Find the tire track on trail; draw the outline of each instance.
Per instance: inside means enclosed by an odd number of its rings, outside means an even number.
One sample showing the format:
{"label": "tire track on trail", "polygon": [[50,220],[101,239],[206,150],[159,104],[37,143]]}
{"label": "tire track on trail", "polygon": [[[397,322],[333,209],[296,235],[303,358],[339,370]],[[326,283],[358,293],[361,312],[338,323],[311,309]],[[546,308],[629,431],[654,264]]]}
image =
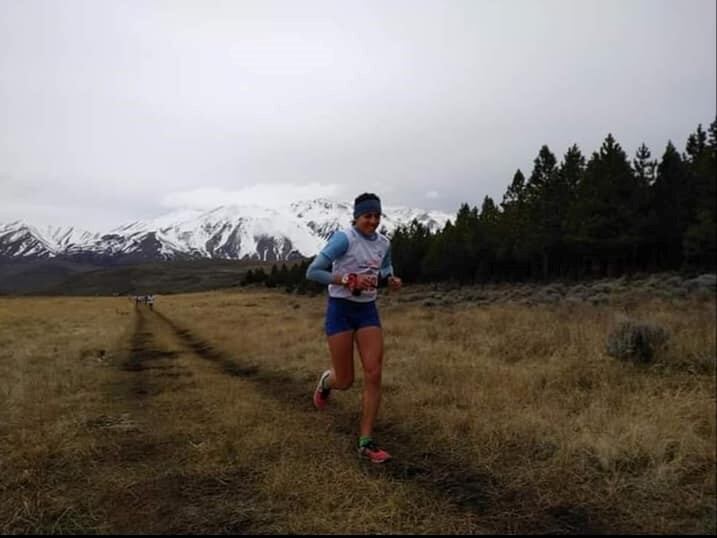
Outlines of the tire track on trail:
{"label": "tire track on trail", "polygon": [[[377,425],[376,432],[395,441],[397,445],[405,447],[408,454],[381,465],[360,462],[366,474],[415,484],[426,490],[429,495],[441,496],[463,510],[479,516],[487,523],[496,526],[495,532],[517,532],[571,534],[601,534],[607,527],[594,515],[580,505],[540,508],[539,500],[529,497],[525,491],[517,491],[501,485],[497,476],[487,472],[478,472],[425,447],[422,440],[412,433],[410,425]],[[167,325],[181,341],[198,356],[217,365],[224,374],[252,381],[257,389],[263,395],[299,410],[314,411],[310,396],[313,387],[288,375],[245,364],[210,343],[155,309],[152,313]],[[356,417],[354,413],[345,413],[336,428],[339,433],[354,440]],[[528,500],[534,508],[533,513],[520,513],[520,506]]]}
{"label": "tire track on trail", "polygon": [[[192,391],[198,387],[194,370],[186,360],[187,353],[173,348],[174,336],[170,336],[170,342],[163,341],[155,330],[158,323],[141,308],[137,308],[134,332],[130,341],[129,355],[119,366],[125,378],[114,385],[116,403],[124,403],[130,412],[121,414],[122,421],[118,425],[116,417],[104,417],[96,423],[101,444],[106,447],[96,461],[102,493],[100,503],[111,533],[247,534],[261,528],[263,516],[256,511],[251,476],[242,468],[205,469],[193,464],[193,436],[200,435],[196,424],[205,424],[210,415]],[[182,403],[178,404],[171,398],[165,398],[167,392],[180,392]]]}
{"label": "tire track on trail", "polygon": [[151,388],[146,377],[140,374],[146,370],[174,370],[177,365],[161,363],[149,365],[149,361],[157,362],[166,359],[175,359],[179,352],[156,349],[152,345],[152,332],[147,327],[147,320],[139,308],[135,310],[136,320],[129,355],[121,368],[126,371],[139,374],[133,378],[133,393],[138,396],[150,395]]}

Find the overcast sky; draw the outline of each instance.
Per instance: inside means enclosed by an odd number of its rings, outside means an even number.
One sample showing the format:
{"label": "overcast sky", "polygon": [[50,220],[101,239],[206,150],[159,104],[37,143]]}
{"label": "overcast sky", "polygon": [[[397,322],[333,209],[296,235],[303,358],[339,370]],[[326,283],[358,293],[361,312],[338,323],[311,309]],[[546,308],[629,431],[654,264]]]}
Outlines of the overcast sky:
{"label": "overcast sky", "polygon": [[178,207],[211,207],[232,202],[275,204],[320,196],[350,201],[363,190],[377,192],[386,204],[455,211],[462,201],[478,206],[486,194],[499,202],[517,167],[528,175],[540,147],[546,143],[559,158],[575,142],[588,157],[611,131],[631,157],[643,140],[658,157],[670,138],[682,152],[688,134],[716,117],[716,0],[467,0],[294,1],[0,0],[0,223],[20,218],[36,224],[68,224],[102,230],[134,219],[154,217]]}

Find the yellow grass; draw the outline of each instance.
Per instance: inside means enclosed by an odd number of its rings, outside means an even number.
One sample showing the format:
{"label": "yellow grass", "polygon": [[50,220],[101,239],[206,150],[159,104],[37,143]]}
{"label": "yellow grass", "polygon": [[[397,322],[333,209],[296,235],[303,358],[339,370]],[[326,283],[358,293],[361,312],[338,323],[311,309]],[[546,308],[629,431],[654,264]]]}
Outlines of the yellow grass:
{"label": "yellow grass", "polygon": [[[125,299],[0,299],[0,396],[5,404],[0,411],[0,532],[196,532],[344,533],[625,532],[678,533],[715,532],[715,302],[708,300],[644,300],[621,305],[560,304],[530,307],[507,304],[428,307],[383,296],[379,301],[385,333],[384,399],[375,433],[396,458],[388,467],[358,463],[355,453],[361,386],[360,362],[356,360],[357,380],[353,389],[332,395],[331,410],[320,414],[311,407],[311,393],[319,373],[329,365],[322,320],[325,299],[256,291],[159,296],[155,312],[135,308]],[[607,334],[623,314],[660,325],[671,332],[670,344],[647,366],[617,361],[604,353]]]}

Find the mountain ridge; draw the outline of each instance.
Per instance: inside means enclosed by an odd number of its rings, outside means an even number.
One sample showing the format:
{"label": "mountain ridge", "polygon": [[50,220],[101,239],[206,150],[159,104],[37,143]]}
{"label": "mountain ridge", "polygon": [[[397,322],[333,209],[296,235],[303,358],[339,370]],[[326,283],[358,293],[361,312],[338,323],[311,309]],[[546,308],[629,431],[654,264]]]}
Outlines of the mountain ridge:
{"label": "mountain ridge", "polygon": [[[0,259],[45,259],[56,258],[100,264],[145,262],[150,261],[207,259],[283,261],[313,256],[319,252],[328,237],[336,230],[350,226],[352,218],[352,204],[322,198],[294,202],[283,208],[275,209],[252,205],[224,205],[206,211],[181,209],[151,219],[135,221],[120,225],[104,233],[85,230],[70,226],[36,226],[20,220],[0,225]],[[452,215],[439,211],[387,205],[384,210],[380,231],[390,234],[400,225],[408,225],[414,218],[435,233]]]}

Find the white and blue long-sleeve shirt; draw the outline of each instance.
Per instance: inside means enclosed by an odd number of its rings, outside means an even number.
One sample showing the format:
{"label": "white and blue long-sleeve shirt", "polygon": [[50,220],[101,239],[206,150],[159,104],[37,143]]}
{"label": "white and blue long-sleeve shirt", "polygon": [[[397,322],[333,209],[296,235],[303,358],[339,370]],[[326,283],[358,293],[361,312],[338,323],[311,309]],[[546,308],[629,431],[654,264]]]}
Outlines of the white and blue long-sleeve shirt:
{"label": "white and blue long-sleeve shirt", "polygon": [[336,273],[343,274],[351,273],[372,275],[377,277],[384,278],[393,274],[389,239],[379,233],[375,233],[370,237],[366,237],[354,227],[338,231],[333,234],[324,248],[316,257],[307,270],[306,277],[311,280],[328,285],[329,293],[331,297],[347,299],[357,302],[369,302],[376,299],[377,290],[364,290],[360,296],[353,296],[350,290],[344,286],[332,284],[332,274]]}

